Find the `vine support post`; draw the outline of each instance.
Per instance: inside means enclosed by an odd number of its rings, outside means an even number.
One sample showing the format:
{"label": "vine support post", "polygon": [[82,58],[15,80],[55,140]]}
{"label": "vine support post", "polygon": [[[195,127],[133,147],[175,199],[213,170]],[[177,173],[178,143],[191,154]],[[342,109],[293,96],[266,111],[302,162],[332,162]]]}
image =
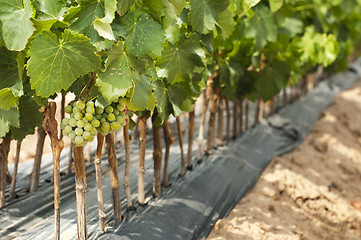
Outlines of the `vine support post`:
{"label": "vine support post", "polygon": [[248,130],[249,128],[249,103],[248,99],[245,99],[245,129]]}
{"label": "vine support post", "polygon": [[54,102],[50,102],[48,107],[43,107],[42,110],[44,113],[45,117],[43,122],[45,131],[46,131],[50,138],[53,157],[53,168],[54,190],[54,208],[55,230],[54,239],[59,240],[60,238],[60,154],[64,147],[64,142],[58,138],[58,124],[55,118],[57,104]]}
{"label": "vine support post", "polygon": [[127,115],[127,110],[125,110],[126,114],[126,120],[125,118],[126,123],[123,128],[124,141],[125,145],[125,163],[124,182],[124,186],[126,194],[127,202],[127,207],[129,211],[133,206],[131,197],[130,184],[130,155],[129,136],[129,118]]}
{"label": "vine support post", "polygon": [[193,145],[194,131],[195,113],[195,105],[193,105],[193,111],[190,112],[189,115],[188,135],[188,146],[187,163],[187,170],[192,170],[193,168],[192,157]]}
{"label": "vine support post", "polygon": [[43,127],[44,126],[41,126],[37,128],[37,141],[36,150],[33,167],[32,173],[30,181],[29,192],[34,192],[38,190],[40,174],[41,166],[41,162],[43,153],[44,143],[46,135],[46,133]]}
{"label": "vine support post", "polygon": [[242,95],[239,99],[239,111],[240,109],[239,116],[239,128],[240,134],[243,134],[244,130],[243,123],[244,125],[243,120],[243,101],[244,103],[243,98],[243,97]]}
{"label": "vine support post", "polygon": [[163,126],[163,132],[165,143],[165,153],[164,160],[163,177],[162,184],[164,187],[168,187],[171,185],[168,180],[168,171],[170,151],[170,147],[173,142],[174,142],[174,138],[172,137],[168,121],[167,120]]}
{"label": "vine support post", "polygon": [[86,205],[86,197],[87,185],[85,172],[84,159],[84,148],[81,146],[74,146],[74,157],[75,181],[77,208],[77,225],[78,239],[82,240],[87,239],[87,226]]}
{"label": "vine support post", "polygon": [[228,100],[226,99],[225,98],[226,114],[226,138],[228,142],[230,139],[230,130],[231,114]]}
{"label": "vine support post", "polygon": [[138,202],[141,206],[145,204],[145,194],[144,190],[145,182],[144,184],[145,166],[145,158],[146,138],[146,134],[147,128],[146,124],[148,116],[145,112],[140,118],[139,125],[139,134],[140,132],[139,141],[139,149],[138,170]]}
{"label": "vine support post", "polygon": [[152,117],[152,121],[153,145],[154,146],[153,151],[154,168],[153,185],[153,195],[155,198],[160,197],[161,193],[161,178],[162,158],[162,148],[161,137],[160,128],[155,127],[156,116],[157,118],[157,112],[155,112]]}
{"label": "vine support post", "polygon": [[208,136],[207,142],[207,146],[206,151],[211,151],[211,149],[215,147],[215,134],[216,118],[218,106],[220,99],[220,93],[221,89],[222,88],[218,87],[214,89],[213,90],[213,95],[211,104],[209,121],[208,132],[207,136]]}
{"label": "vine support post", "polygon": [[108,158],[109,165],[110,169],[110,173],[112,190],[112,199],[114,215],[114,218],[121,221],[122,219],[122,212],[120,194],[119,183],[118,170],[118,166],[116,153],[115,144],[115,137],[113,133],[112,134],[108,134],[105,138],[106,138],[106,143]]}
{"label": "vine support post", "polygon": [[3,139],[2,143],[0,145],[0,208],[4,206],[5,206],[6,201],[5,200],[5,191],[7,180],[7,176],[8,166],[7,168],[8,162],[8,156],[10,148],[10,141],[11,143],[10,133],[8,133]]}
{"label": "vine support post", "polygon": [[263,116],[263,109],[264,105],[263,101],[260,96],[259,96],[257,100],[257,105],[256,109],[255,114],[254,126],[259,123],[262,120]]}
{"label": "vine support post", "polygon": [[180,171],[179,176],[184,176],[185,172],[186,160],[184,156],[183,145],[183,137],[181,123],[179,115],[178,117],[176,117],[177,132],[179,143],[181,154],[181,167]]}
{"label": "vine support post", "polygon": [[238,123],[238,101],[236,98],[233,103],[233,131],[232,138],[235,139],[237,137],[238,133],[237,127]]}
{"label": "vine support post", "polygon": [[221,146],[223,145],[224,127],[224,99],[222,98],[221,97],[219,101],[218,114],[218,124],[216,144],[217,146]]}
{"label": "vine support post", "polygon": [[16,181],[17,177],[18,165],[20,157],[20,153],[22,140],[18,141],[17,140],[16,154],[14,166],[14,169],[12,177],[10,193],[10,198],[14,199],[15,197],[16,199]]}
{"label": "vine support post", "polygon": [[96,174],[97,192],[98,207],[99,217],[99,230],[101,231],[105,231],[105,223],[106,215],[104,211],[104,204],[103,195],[102,184],[101,163],[101,159],[104,142],[104,136],[98,132],[97,137],[97,148],[96,150],[94,163],[95,167]]}

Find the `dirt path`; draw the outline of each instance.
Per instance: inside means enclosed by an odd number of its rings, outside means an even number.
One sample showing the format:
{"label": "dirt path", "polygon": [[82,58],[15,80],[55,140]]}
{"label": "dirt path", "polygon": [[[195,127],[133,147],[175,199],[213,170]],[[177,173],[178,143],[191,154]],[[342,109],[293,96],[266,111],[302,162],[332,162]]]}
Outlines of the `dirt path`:
{"label": "dirt path", "polygon": [[361,239],[361,82],[359,81],[349,90],[340,93],[331,106],[324,110],[304,143],[292,153],[275,158],[267,168],[252,192],[240,201],[227,218],[218,221],[207,239],[227,240],[238,239],[275,239],[279,240],[288,239]]}

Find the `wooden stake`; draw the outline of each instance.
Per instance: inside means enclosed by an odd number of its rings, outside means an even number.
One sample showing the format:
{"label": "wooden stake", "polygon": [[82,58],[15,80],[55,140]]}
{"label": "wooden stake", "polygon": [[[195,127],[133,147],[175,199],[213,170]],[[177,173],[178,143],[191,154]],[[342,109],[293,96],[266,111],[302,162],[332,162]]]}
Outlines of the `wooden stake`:
{"label": "wooden stake", "polygon": [[125,163],[124,182],[124,186],[126,193],[127,203],[127,207],[129,211],[132,207],[133,206],[131,197],[130,184],[130,155],[129,136],[129,119],[130,118],[126,117],[126,123],[124,127],[123,126],[123,131],[125,146]]}
{"label": "wooden stake", "polygon": [[10,148],[10,144],[11,140],[10,137],[10,133],[7,133],[7,134],[3,139],[2,143],[0,145],[0,208],[4,206],[5,206],[5,190],[7,181],[8,163],[8,155]]}
{"label": "wooden stake", "polygon": [[118,166],[116,154],[115,143],[115,139],[114,134],[108,134],[106,137],[107,152],[108,156],[108,160],[110,168],[111,183],[112,189],[112,199],[114,215],[114,218],[121,221],[122,219],[122,212],[120,194],[119,184],[118,171]]}
{"label": "wooden stake", "polygon": [[16,181],[18,169],[18,165],[20,156],[20,152],[22,140],[18,141],[17,140],[16,156],[15,161],[13,174],[11,184],[10,194],[10,198],[14,199],[15,197],[16,199]]}
{"label": "wooden stake", "polygon": [[213,90],[213,95],[211,105],[209,121],[208,134],[207,146],[206,151],[211,151],[211,149],[215,147],[215,133],[216,117],[218,106],[218,104],[220,100],[220,90],[222,90],[218,87]]}
{"label": "wooden stake", "polygon": [[87,239],[87,226],[86,205],[86,195],[87,187],[85,171],[84,160],[84,150],[82,146],[74,146],[74,162],[76,191],[77,211],[77,225],[78,239],[81,240]]}
{"label": "wooden stake", "polygon": [[218,110],[218,127],[216,143],[217,146],[222,146],[223,144],[224,122],[224,99],[222,98],[220,98]]}
{"label": "wooden stake", "polygon": [[155,127],[155,122],[157,115],[156,111],[152,117],[152,122],[153,128],[152,126],[153,138],[153,144],[154,148],[153,153],[154,167],[153,188],[153,196],[156,198],[161,196],[161,178],[162,158],[162,146],[161,139],[160,128]]}
{"label": "wooden stake", "polygon": [[165,143],[165,153],[164,162],[163,175],[163,179],[162,184],[164,187],[168,187],[171,185],[168,180],[168,167],[170,152],[170,147],[173,142],[174,142],[174,138],[172,137],[168,121],[167,120],[163,126],[163,132]]}
{"label": "wooden stake", "polygon": [[263,118],[263,102],[261,98],[262,97],[258,97],[257,101],[257,105],[255,115],[254,125],[252,126],[254,126],[260,122]]}
{"label": "wooden stake", "polygon": [[64,147],[64,142],[58,138],[58,124],[55,118],[56,111],[56,107],[57,107],[55,102],[50,102],[48,107],[43,107],[42,110],[44,112],[45,118],[44,116],[43,126],[50,138],[53,157],[53,168],[54,190],[54,210],[55,228],[54,239],[59,240],[60,238],[60,154]]}
{"label": "wooden stake", "polygon": [[191,170],[193,169],[192,158],[193,145],[194,131],[195,112],[195,105],[193,105],[193,111],[189,113],[189,117],[188,134],[188,146],[187,163],[187,170]]}
{"label": "wooden stake", "polygon": [[181,126],[180,118],[179,116],[177,117],[176,118],[177,132],[179,143],[180,148],[181,152],[181,166],[179,175],[182,176],[184,176],[185,172],[186,161],[184,156],[183,145],[182,127]]}
{"label": "wooden stake", "polygon": [[249,127],[249,103],[248,99],[245,99],[245,127],[248,131]]}
{"label": "wooden stake", "polygon": [[40,174],[42,156],[43,154],[44,143],[45,141],[46,133],[43,127],[44,126],[41,126],[37,128],[37,139],[36,152],[34,160],[33,168],[31,177],[30,181],[29,192],[33,192],[38,190]]}
{"label": "wooden stake", "polygon": [[140,136],[139,137],[139,150],[138,171],[138,202],[141,206],[145,204],[145,193],[144,189],[145,183],[144,184],[145,166],[145,158],[146,138],[146,132],[147,128],[146,124],[148,116],[147,114],[143,114],[140,118],[139,125]]}
{"label": "wooden stake", "polygon": [[104,136],[98,132],[97,137],[97,148],[96,150],[94,163],[96,172],[97,193],[98,206],[99,218],[99,230],[101,231],[105,231],[105,221],[107,216],[106,215],[104,211],[104,203],[103,199],[102,182],[101,163],[101,159],[104,141]]}
{"label": "wooden stake", "polygon": [[239,111],[240,109],[239,116],[239,122],[240,134],[243,134],[244,131],[243,126],[243,98],[242,95],[239,99]]}
{"label": "wooden stake", "polygon": [[232,138],[235,139],[237,137],[238,133],[237,127],[238,123],[238,101],[236,98],[233,103],[233,133]]}
{"label": "wooden stake", "polygon": [[226,111],[226,138],[228,142],[230,139],[230,126],[231,118],[231,114],[228,101],[229,100],[225,99]]}

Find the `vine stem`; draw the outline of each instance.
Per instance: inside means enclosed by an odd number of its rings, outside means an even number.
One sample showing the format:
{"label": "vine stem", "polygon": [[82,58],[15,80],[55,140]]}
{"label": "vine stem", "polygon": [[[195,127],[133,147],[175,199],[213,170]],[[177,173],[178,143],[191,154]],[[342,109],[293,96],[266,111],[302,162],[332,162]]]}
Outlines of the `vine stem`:
{"label": "vine stem", "polygon": [[187,164],[187,170],[191,170],[193,169],[192,158],[193,143],[194,133],[195,112],[195,105],[193,105],[193,111],[190,112],[189,115],[188,135],[188,147]]}
{"label": "vine stem", "polygon": [[152,117],[152,122],[153,128],[152,126],[153,140],[153,154],[154,166],[153,187],[153,195],[155,198],[160,197],[161,193],[161,178],[162,158],[162,147],[160,129],[155,126],[156,116],[157,118],[157,112],[155,112]]}
{"label": "vine stem", "polygon": [[8,156],[10,149],[10,141],[11,143],[10,133],[7,133],[7,134],[3,139],[2,143],[0,145],[0,208],[4,206],[5,206],[5,190],[7,181],[8,161]]}
{"label": "vine stem", "polygon": [[31,177],[30,182],[29,191],[32,192],[37,191],[38,189],[40,174],[41,167],[41,163],[43,152],[44,145],[46,134],[45,130],[44,130],[43,126],[41,126],[37,128],[37,139],[36,152],[35,154],[33,168]]}
{"label": "vine stem", "polygon": [[167,120],[163,126],[163,132],[165,143],[165,155],[164,159],[163,178],[162,184],[164,187],[168,187],[171,185],[168,180],[168,170],[170,151],[170,147],[173,142],[174,142],[174,138],[172,137],[168,121]]}
{"label": "vine stem", "polygon": [[237,127],[238,123],[238,101],[236,98],[233,103],[233,133],[232,138],[235,139],[237,137],[238,133]]}
{"label": "vine stem", "polygon": [[125,163],[124,182],[124,186],[126,193],[127,202],[127,206],[128,210],[132,208],[132,203],[130,187],[130,155],[129,136],[129,118],[127,115],[127,109],[125,110],[126,118],[126,123],[124,127],[123,126],[123,131],[125,147]]}
{"label": "vine stem", "polygon": [[22,140],[18,141],[17,140],[16,154],[14,168],[11,184],[10,194],[10,198],[14,199],[15,197],[16,199],[16,182],[18,169],[18,165],[20,157],[20,153]]}
{"label": "vine stem", "polygon": [[218,113],[218,129],[216,143],[217,146],[221,146],[223,145],[224,123],[224,98],[221,98],[219,102]]}
{"label": "vine stem", "polygon": [[244,100],[242,96],[239,99],[239,128],[240,134],[243,134],[244,133],[244,129],[243,124],[244,126],[243,119],[243,113],[244,115],[243,110]]}
{"label": "vine stem", "polygon": [[184,176],[185,172],[186,160],[184,156],[183,143],[183,139],[182,128],[180,118],[180,116],[176,117],[177,132],[179,143],[181,154],[181,166],[179,176]]}
{"label": "vine stem", "polygon": [[218,106],[218,104],[220,100],[220,93],[221,89],[222,88],[218,87],[214,89],[213,90],[213,95],[211,103],[210,114],[209,119],[209,123],[207,137],[208,135],[207,143],[206,152],[210,153],[211,149],[215,147],[215,134],[216,118]]}
{"label": "vine stem", "polygon": [[147,128],[146,124],[148,116],[147,114],[143,114],[140,118],[139,125],[139,135],[140,133],[139,140],[139,149],[138,170],[138,202],[141,206],[145,204],[145,194],[144,190],[145,182],[144,184],[145,166],[145,158],[146,138],[146,132]]}

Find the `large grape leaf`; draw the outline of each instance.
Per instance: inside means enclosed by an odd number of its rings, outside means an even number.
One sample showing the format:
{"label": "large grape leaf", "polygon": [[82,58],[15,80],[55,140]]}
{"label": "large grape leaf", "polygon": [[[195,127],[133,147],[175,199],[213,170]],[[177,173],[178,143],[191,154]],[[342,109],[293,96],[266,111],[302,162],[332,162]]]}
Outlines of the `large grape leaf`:
{"label": "large grape leaf", "polygon": [[222,35],[224,39],[228,38],[233,32],[235,28],[236,23],[234,19],[233,18],[233,13],[228,9],[219,14],[219,19],[217,23],[217,25],[221,28],[222,32]]}
{"label": "large grape leaf", "polygon": [[18,53],[7,50],[5,47],[0,47],[0,89],[10,87],[17,83],[20,80],[18,68],[17,57]]}
{"label": "large grape leaf", "polygon": [[15,108],[12,108],[8,110],[5,110],[0,108],[0,137],[4,137],[9,131],[11,126],[12,127],[20,127],[20,123],[19,119],[20,115],[19,111]]}
{"label": "large grape leaf", "polygon": [[142,75],[138,80],[137,78],[135,84],[134,88],[134,92],[132,98],[133,111],[144,110],[146,109],[152,111],[154,110],[156,100],[153,95],[153,88],[151,84],[150,83],[150,79],[144,75]]}
{"label": "large grape leaf", "polygon": [[102,40],[98,32],[94,27],[93,23],[96,19],[100,19],[105,17],[104,8],[104,1],[91,0],[87,2],[82,1],[80,5],[80,10],[77,10],[72,18],[77,18],[69,27],[70,30],[83,34],[91,39],[91,42],[94,44]]}
{"label": "large grape leaf", "polygon": [[0,108],[7,110],[8,110],[13,107],[15,107],[16,104],[18,100],[18,98],[13,95],[12,91],[8,88],[4,88],[0,90]]}
{"label": "large grape leaf", "polygon": [[191,9],[189,15],[190,20],[193,27],[198,33],[205,34],[209,32],[214,30],[219,19],[219,15],[222,11],[226,10],[229,4],[229,0],[191,0],[190,3]]}
{"label": "large grape leaf", "polygon": [[42,123],[43,118],[43,114],[39,112],[39,106],[32,98],[27,96],[22,96],[19,101],[20,121],[20,126],[18,127],[11,127],[12,138],[17,140],[21,140],[26,137],[26,135],[33,133],[34,133],[35,127],[40,126]]}
{"label": "large grape leaf", "polygon": [[52,1],[46,0],[33,0],[32,3],[33,6],[37,12],[36,13],[36,18],[40,20],[60,19],[60,17],[64,15],[66,12],[66,7],[65,0],[50,0]]}
{"label": "large grape leaf", "polygon": [[232,9],[234,10],[236,14],[243,14],[253,7],[254,6],[258,4],[261,0],[231,0],[231,4],[230,4]]}
{"label": "large grape leaf", "polygon": [[283,4],[283,0],[269,0],[269,2],[270,8],[272,12],[275,12],[281,8]]}
{"label": "large grape leaf", "polygon": [[168,99],[167,90],[165,83],[161,80],[159,79],[154,81],[153,80],[152,84],[154,88],[154,97],[157,99],[156,106],[160,122],[156,125],[161,126],[165,120],[168,119],[169,115],[170,113],[171,115],[172,107]]}
{"label": "large grape leaf", "polygon": [[249,19],[249,22],[244,36],[248,37],[255,38],[255,49],[258,50],[265,46],[269,42],[273,42],[277,40],[278,30],[276,19],[274,13],[266,7],[262,6],[256,10],[255,14]]}
{"label": "large grape leaf", "polygon": [[117,7],[117,11],[120,16],[123,16],[130,8],[136,1],[137,0],[118,0],[117,3],[118,1]]}
{"label": "large grape leaf", "polygon": [[30,80],[32,89],[35,89],[38,95],[45,97],[47,97],[57,92],[68,89],[75,80],[80,76],[97,69],[100,63],[100,59],[95,53],[96,49],[85,36],[66,30],[59,40],[55,34],[48,32],[44,32],[36,36],[29,49],[30,58],[28,62],[28,74],[31,78]]}
{"label": "large grape leaf", "polygon": [[153,18],[157,20],[159,22],[161,22],[161,18],[165,15],[165,12],[163,0],[143,0],[143,7],[144,7],[152,14]]}
{"label": "large grape leaf", "polygon": [[160,56],[163,50],[163,46],[165,42],[165,34],[163,30],[161,25],[155,21],[148,15],[144,14],[137,20],[135,15],[129,12],[125,17],[121,19],[120,24],[120,31],[124,38],[125,36],[126,49],[131,55],[138,57],[143,57],[147,55],[152,58],[156,58]]}
{"label": "large grape leaf", "polygon": [[106,62],[107,69],[103,72],[98,71],[98,76],[99,78],[96,84],[105,99],[110,102],[122,96],[123,97],[133,85],[133,83],[139,81],[139,76],[138,71],[145,67],[143,63],[135,58],[127,54],[124,49],[124,43],[120,42],[118,44],[114,45],[112,49],[109,53]]}
{"label": "large grape leaf", "polygon": [[167,44],[163,53],[163,54],[157,63],[157,74],[159,77],[163,77],[167,78],[167,81],[171,83],[184,80],[190,79],[192,74],[195,70],[197,66],[202,67],[204,66],[201,58],[199,55],[203,50],[200,45],[200,39],[198,35],[193,35],[186,39],[181,39],[179,45]]}
{"label": "large grape leaf", "polygon": [[107,39],[111,40],[115,40],[114,34],[110,24],[113,20],[115,15],[115,12],[117,8],[117,4],[116,0],[104,0],[104,7],[105,15],[103,18],[94,20],[93,25],[94,23],[94,28],[97,30],[99,35]]}
{"label": "large grape leaf", "polygon": [[181,13],[185,5],[185,0],[162,0],[165,7],[165,15],[162,20],[164,28],[168,28],[173,22]]}
{"label": "large grape leaf", "polygon": [[29,0],[0,0],[0,19],[2,36],[6,47],[10,50],[14,50],[19,51],[24,49],[30,37],[33,33],[35,29],[30,19],[32,16],[33,11],[31,8]]}

